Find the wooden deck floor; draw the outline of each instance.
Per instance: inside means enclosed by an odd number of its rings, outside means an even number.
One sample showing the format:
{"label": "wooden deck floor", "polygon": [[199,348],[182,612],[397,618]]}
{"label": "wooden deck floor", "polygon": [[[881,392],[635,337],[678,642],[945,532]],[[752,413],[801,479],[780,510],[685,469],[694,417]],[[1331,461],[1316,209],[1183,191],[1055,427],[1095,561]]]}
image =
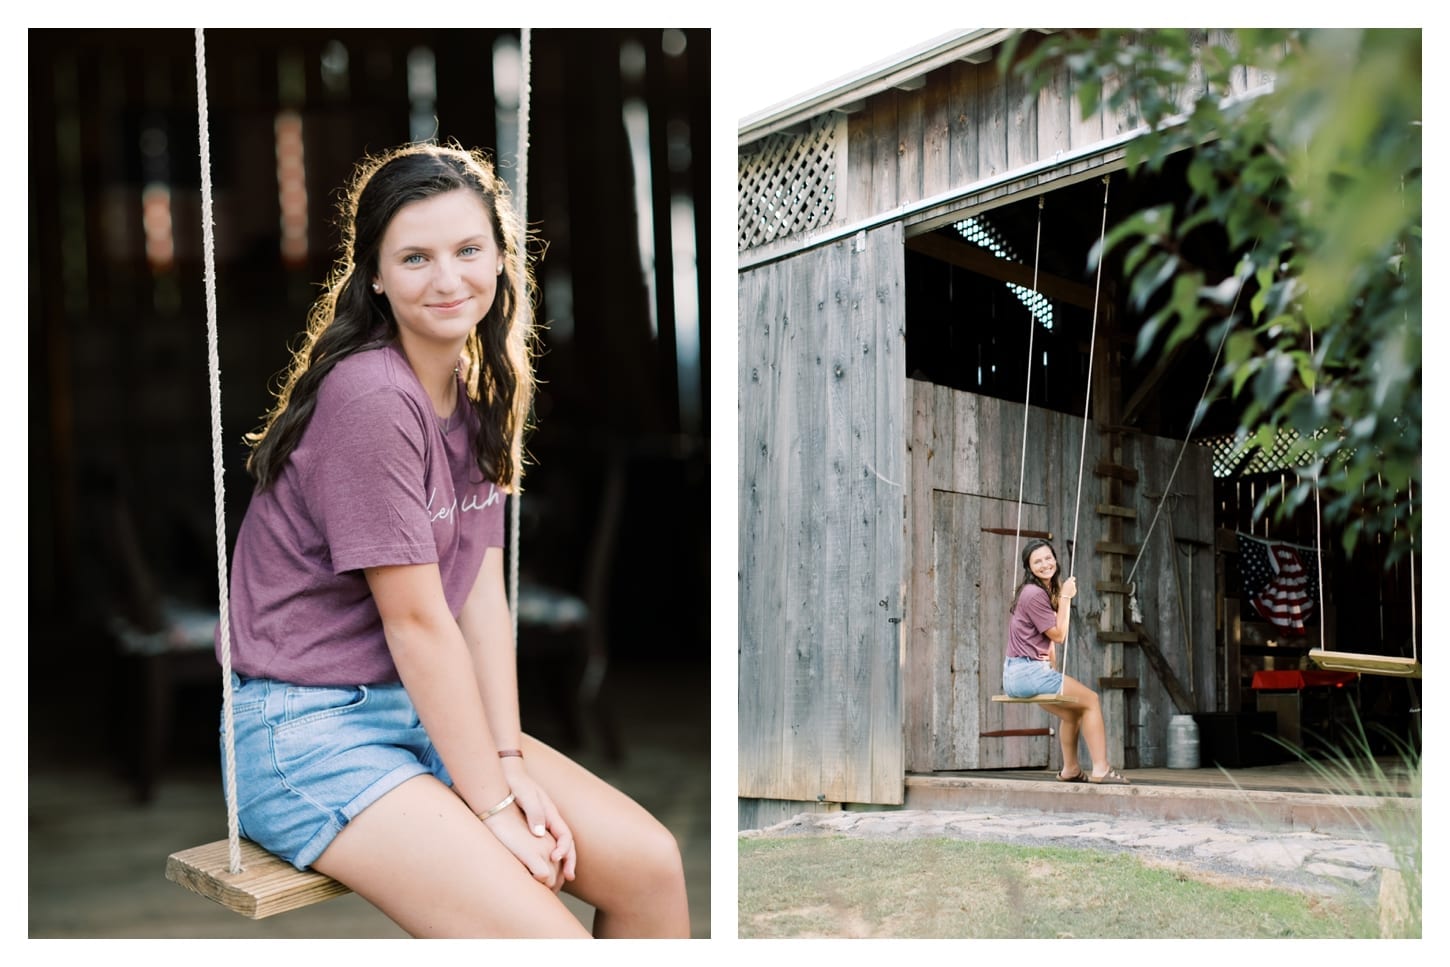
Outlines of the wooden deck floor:
{"label": "wooden deck floor", "polygon": [[[1383,795],[1410,795],[1410,776],[1404,762],[1391,757],[1381,757],[1372,766],[1360,762],[1355,768],[1362,773],[1376,767],[1383,775],[1383,781],[1357,780],[1347,777],[1341,768],[1327,762],[1293,761],[1269,765],[1230,769],[1211,767],[1192,769],[1149,768],[1130,770],[1127,774],[1134,784],[1187,789],[1222,790],[1236,789],[1314,794],[1345,793]],[[986,771],[932,773],[938,777],[961,776],[1017,780],[1025,782],[1055,782],[1055,775],[1048,770],[1025,769]]]}
{"label": "wooden deck floor", "polygon": [[1419,799],[1410,773],[1402,761],[1379,760],[1381,777],[1371,780],[1363,778],[1373,770],[1361,762],[1352,771],[1300,761],[1238,769],[1205,768],[1189,770],[1158,768],[1127,770],[1131,786],[1057,782],[1052,771],[1034,769],[913,774],[906,777],[905,808],[937,810],[1019,810],[1045,812],[1092,812],[1110,816],[1178,822],[1209,822],[1252,825],[1286,830],[1307,829],[1353,833],[1400,814],[1418,815]]}

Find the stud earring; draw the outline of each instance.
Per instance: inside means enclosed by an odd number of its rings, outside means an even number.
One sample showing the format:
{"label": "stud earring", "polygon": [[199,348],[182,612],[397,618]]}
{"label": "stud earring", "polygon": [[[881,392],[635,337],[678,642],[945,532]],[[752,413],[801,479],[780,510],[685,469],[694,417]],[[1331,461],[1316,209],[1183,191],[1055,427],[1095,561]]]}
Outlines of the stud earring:
{"label": "stud earring", "polygon": [[496,270],[496,274],[501,275],[503,268],[503,263],[498,263]]}
{"label": "stud earring", "polygon": [[372,286],[375,293],[381,294],[383,290],[380,283],[375,282]]}

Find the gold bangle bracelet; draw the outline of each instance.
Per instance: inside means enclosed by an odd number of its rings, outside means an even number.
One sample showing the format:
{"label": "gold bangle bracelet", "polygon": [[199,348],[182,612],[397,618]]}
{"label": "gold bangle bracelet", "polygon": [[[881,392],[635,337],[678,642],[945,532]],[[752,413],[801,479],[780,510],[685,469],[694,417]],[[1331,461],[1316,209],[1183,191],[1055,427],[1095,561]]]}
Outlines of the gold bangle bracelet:
{"label": "gold bangle bracelet", "polygon": [[496,805],[484,812],[476,814],[480,820],[485,820],[505,810],[515,802],[515,796],[511,791],[508,796]]}

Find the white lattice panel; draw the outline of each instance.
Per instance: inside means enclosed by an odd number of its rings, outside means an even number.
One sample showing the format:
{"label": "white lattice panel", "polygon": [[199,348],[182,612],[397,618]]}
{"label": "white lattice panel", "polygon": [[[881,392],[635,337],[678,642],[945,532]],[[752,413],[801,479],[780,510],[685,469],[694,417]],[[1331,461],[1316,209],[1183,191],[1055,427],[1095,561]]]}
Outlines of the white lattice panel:
{"label": "white lattice panel", "polygon": [[1233,433],[1198,440],[1199,444],[1211,448],[1213,455],[1213,475],[1220,478],[1232,475],[1242,476],[1290,469],[1310,465],[1314,457],[1311,445],[1291,429],[1281,427],[1276,436],[1273,446],[1267,449],[1239,440]]}
{"label": "white lattice panel", "polygon": [[769,136],[750,152],[739,155],[738,196],[738,252],[828,224],[834,215],[836,200],[836,122],[829,118],[817,118],[807,133],[778,134]]}

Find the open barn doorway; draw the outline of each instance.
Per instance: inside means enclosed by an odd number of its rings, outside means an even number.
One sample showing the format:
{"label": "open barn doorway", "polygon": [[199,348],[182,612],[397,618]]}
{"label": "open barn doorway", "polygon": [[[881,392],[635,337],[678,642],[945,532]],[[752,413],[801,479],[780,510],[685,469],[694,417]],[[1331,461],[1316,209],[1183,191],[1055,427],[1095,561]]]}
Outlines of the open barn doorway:
{"label": "open barn doorway", "polygon": [[[1097,365],[1118,384],[1119,421],[1145,433],[1180,439],[1186,434],[1213,360],[1212,348],[1189,342],[1167,357],[1154,354],[1139,362],[1133,358],[1138,327],[1158,306],[1134,310],[1123,282],[1122,251],[1110,252],[1099,279],[1089,259],[1102,234],[1105,203],[1108,227],[1128,212],[1177,201],[1188,160],[1179,157],[1157,174],[1111,171],[1106,187],[1098,174],[1064,187],[1025,191],[989,208],[966,210],[961,217],[929,233],[907,239],[907,375],[969,392],[1022,403],[1028,391],[1028,341],[1032,338],[1030,404],[1079,416],[1084,412],[1095,299],[1098,307]],[[1222,231],[1208,226],[1194,236],[1194,250],[1183,254],[1210,274],[1229,275],[1236,260]],[[1196,436],[1232,432],[1237,413],[1225,402],[1218,402],[1198,427]],[[1097,420],[1108,397],[1094,390],[1090,416]]]}
{"label": "open barn doorway", "polygon": [[[1410,649],[1419,587],[1407,559],[1386,572],[1387,542],[1373,542],[1346,556],[1335,533],[1320,528],[1312,504],[1288,520],[1256,518],[1253,509],[1267,486],[1292,477],[1304,458],[1292,439],[1271,450],[1236,442],[1240,405],[1209,388],[1217,346],[1193,339],[1171,352],[1136,353],[1139,331],[1159,305],[1138,305],[1123,273],[1122,251],[1109,253],[1099,277],[1089,258],[1103,231],[1105,185],[1099,172],[1062,187],[1023,188],[1003,199],[964,208],[961,216],[906,239],[906,369],[917,404],[916,424],[930,423],[942,389],[969,396],[978,422],[971,459],[991,472],[975,473],[956,518],[1019,501],[1060,546],[1081,504],[1090,516],[1101,500],[1092,480],[1094,465],[1121,463],[1141,477],[1139,515],[1123,539],[1097,543],[1151,554],[1172,579],[1160,608],[1167,665],[1207,729],[1221,727],[1236,741],[1243,732],[1265,733],[1314,753],[1349,742],[1353,719],[1418,744],[1419,683],[1362,675],[1318,686],[1276,672],[1318,673],[1308,654],[1315,647],[1394,653]],[[1021,731],[986,700],[997,687],[1004,641],[991,621],[973,623],[966,642],[959,632],[962,591],[941,592],[943,557],[975,556],[983,566],[1016,572],[1010,548],[999,554],[974,534],[940,535],[938,517],[910,512],[912,593],[917,633],[907,650],[908,759],[921,768],[945,760],[933,750],[968,745],[983,733]],[[1174,711],[1157,668],[1137,643],[1089,642],[1106,710],[1120,717],[1125,763],[1149,765],[1162,754],[1162,720]],[[1322,557],[1325,606],[1298,629],[1275,625],[1254,608],[1256,542],[1293,547],[1306,562]],[[1111,172],[1106,188],[1107,224],[1155,204],[1181,206],[1187,157],[1178,157],[1156,173]],[[1194,233],[1185,256],[1212,280],[1229,277],[1238,258],[1221,229],[1210,225]],[[1197,534],[1169,512],[1170,537],[1160,531],[1139,549],[1154,510],[1196,502],[1209,524]],[[1199,477],[1174,476],[1171,494],[1153,452],[1183,448],[1205,466]],[[1107,593],[1083,600],[1102,625],[1120,627],[1126,602]],[[976,581],[968,592],[971,613],[987,616],[1007,608]],[[1092,422],[1083,439],[1084,497],[1044,492],[1043,486],[1076,487],[1083,414]],[[1236,765],[1287,757],[1287,749],[1265,740]],[[913,439],[910,459],[941,462],[934,439]],[[1095,542],[1085,536],[1065,553],[1092,556]],[[952,423],[961,453],[961,403]],[[1120,572],[1131,571],[1137,556],[1123,555]],[[925,500],[941,504],[942,495],[928,486]],[[1002,761],[984,750],[978,761]]]}

